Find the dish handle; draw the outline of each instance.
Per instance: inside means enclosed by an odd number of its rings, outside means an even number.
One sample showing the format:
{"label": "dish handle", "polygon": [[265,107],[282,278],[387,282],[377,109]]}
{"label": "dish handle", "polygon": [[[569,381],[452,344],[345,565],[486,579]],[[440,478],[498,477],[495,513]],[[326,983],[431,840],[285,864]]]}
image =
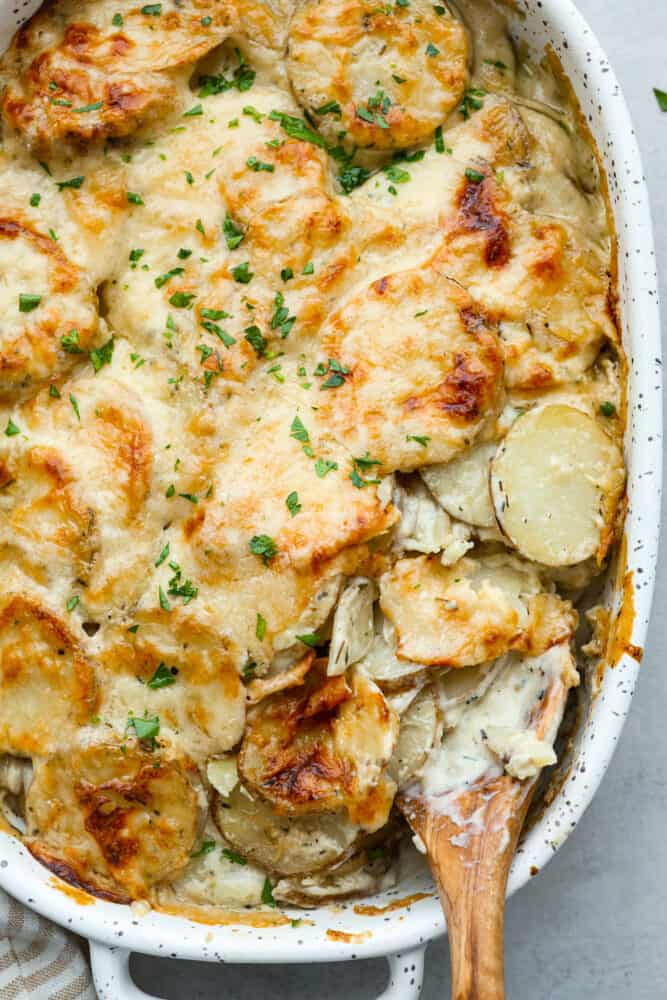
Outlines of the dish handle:
{"label": "dish handle", "polygon": [[[131,952],[125,949],[107,946],[90,940],[90,951],[93,979],[99,1000],[159,1000],[154,995],[146,993],[137,987],[132,980],[129,965]],[[387,956],[390,970],[390,979],[387,988],[378,996],[377,1000],[418,1000],[422,989],[425,945],[412,950]]]}

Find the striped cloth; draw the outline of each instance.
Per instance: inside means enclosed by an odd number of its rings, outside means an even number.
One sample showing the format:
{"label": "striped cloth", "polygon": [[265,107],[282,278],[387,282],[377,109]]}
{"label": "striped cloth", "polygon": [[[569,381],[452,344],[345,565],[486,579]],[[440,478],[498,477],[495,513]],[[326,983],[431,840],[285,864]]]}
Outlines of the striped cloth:
{"label": "striped cloth", "polygon": [[26,908],[0,890],[0,1000],[97,1000],[88,963],[87,950],[84,942]]}

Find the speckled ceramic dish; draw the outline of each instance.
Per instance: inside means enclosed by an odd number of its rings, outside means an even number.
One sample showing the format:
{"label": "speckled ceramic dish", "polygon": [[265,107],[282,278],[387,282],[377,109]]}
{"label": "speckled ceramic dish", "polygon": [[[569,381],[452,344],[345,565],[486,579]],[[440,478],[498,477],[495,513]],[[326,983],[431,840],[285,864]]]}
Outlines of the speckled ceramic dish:
{"label": "speckled ceramic dish", "polygon": [[[618,278],[624,343],[629,361],[630,414],[626,442],[629,477],[629,505],[620,564],[607,589],[616,627],[614,662],[589,683],[583,719],[576,736],[569,769],[547,806],[542,806],[515,859],[508,888],[513,893],[542,868],[575,827],[607,770],[631,703],[648,622],[654,582],[660,511],[661,442],[661,386],[660,335],[654,252],[647,194],[638,147],[624,99],[608,61],[592,33],[571,0],[514,0],[513,32],[537,54],[551,43],[573,85],[606,165],[618,237]],[[133,985],[128,972],[131,950],[167,957],[217,962],[314,962],[388,956],[392,982],[383,996],[410,1000],[419,996],[425,948],[429,941],[445,933],[444,919],[425,866],[403,879],[397,888],[373,898],[310,912],[298,911],[300,926],[205,925],[155,911],[140,917],[128,907],[90,898],[71,890],[35,861],[16,839],[0,833],[0,886],[40,913],[90,939],[95,982],[101,1000],[132,1000],[148,996]],[[6,45],[17,26],[40,5],[32,0],[0,0],[0,45]]]}

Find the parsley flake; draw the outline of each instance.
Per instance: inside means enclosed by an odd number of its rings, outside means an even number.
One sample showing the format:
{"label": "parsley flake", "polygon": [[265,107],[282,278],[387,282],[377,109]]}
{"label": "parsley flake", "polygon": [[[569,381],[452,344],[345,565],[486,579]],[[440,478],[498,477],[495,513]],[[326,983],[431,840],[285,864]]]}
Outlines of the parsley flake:
{"label": "parsley flake", "polygon": [[245,236],[244,231],[237,227],[230,215],[226,214],[222,227],[228,249],[233,250],[237,248],[243,240]]}
{"label": "parsley flake", "polygon": [[21,293],[19,296],[19,311],[23,313],[27,313],[32,311],[38,307],[43,296],[36,294]]}
{"label": "parsley flake", "polygon": [[10,437],[18,435],[20,433],[20,429],[14,422],[11,418],[9,418],[5,429],[5,436]]}
{"label": "parsley flake", "polygon": [[244,284],[249,284],[255,274],[249,270],[249,262],[245,262],[238,265],[231,269],[231,274],[235,281]]}
{"label": "parsley flake", "polygon": [[259,641],[263,641],[265,637],[266,633],[266,621],[263,616],[259,613],[257,613],[256,618],[256,637]]}
{"label": "parsley flake", "polygon": [[81,189],[85,179],[83,176],[77,176],[65,181],[56,182],[59,190],[70,189]]}
{"label": "parsley flake", "polygon": [[151,689],[156,690],[173,685],[176,681],[174,674],[164,663],[160,663],[152,676],[147,682],[147,687]]}
{"label": "parsley flake", "polygon": [[297,491],[291,491],[286,498],[285,503],[292,517],[296,516],[301,510],[301,504],[299,500]]}
{"label": "parsley flake", "polygon": [[268,565],[272,559],[278,554],[278,548],[274,540],[268,535],[263,534],[253,536],[249,543],[249,548],[252,554],[262,558],[264,565]]}
{"label": "parsley flake", "polygon": [[90,359],[96,374],[105,365],[111,363],[114,347],[114,339],[112,336],[107,342],[100,347],[92,349],[90,353]]}

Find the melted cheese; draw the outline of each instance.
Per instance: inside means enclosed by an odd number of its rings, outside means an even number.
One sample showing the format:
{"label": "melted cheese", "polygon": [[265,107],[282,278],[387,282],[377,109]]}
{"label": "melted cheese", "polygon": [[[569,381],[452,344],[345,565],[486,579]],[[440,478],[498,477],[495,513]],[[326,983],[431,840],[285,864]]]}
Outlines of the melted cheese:
{"label": "melted cheese", "polygon": [[[483,762],[522,779],[552,759],[553,733],[532,734],[529,713],[539,699],[537,675],[577,681],[567,650],[576,615],[555,588],[580,589],[613,543],[622,478],[623,368],[610,304],[611,241],[599,171],[564,84],[514,52],[502,11],[490,0],[471,0],[459,11],[420,1],[379,7],[370,0],[170,1],[142,6],[122,0],[53,0],[21,30],[1,61],[0,390],[0,552],[7,584],[0,617],[0,797],[36,855],[69,881],[115,898],[145,897],[173,907],[260,903],[266,872],[279,878],[275,898],[304,904],[382,888],[394,878],[390,864],[366,853],[394,836],[387,820],[395,793],[424,776],[427,790],[443,765],[447,789],[467,779],[460,769],[481,724]],[[600,475],[601,533],[598,548],[570,546],[547,568],[509,555],[510,537],[525,555],[549,560],[493,508],[486,480],[494,455],[508,454],[517,415],[547,405],[557,413],[572,407],[609,446],[614,475]],[[508,472],[526,505],[532,468]],[[131,719],[144,719],[157,735],[135,741]]]}

